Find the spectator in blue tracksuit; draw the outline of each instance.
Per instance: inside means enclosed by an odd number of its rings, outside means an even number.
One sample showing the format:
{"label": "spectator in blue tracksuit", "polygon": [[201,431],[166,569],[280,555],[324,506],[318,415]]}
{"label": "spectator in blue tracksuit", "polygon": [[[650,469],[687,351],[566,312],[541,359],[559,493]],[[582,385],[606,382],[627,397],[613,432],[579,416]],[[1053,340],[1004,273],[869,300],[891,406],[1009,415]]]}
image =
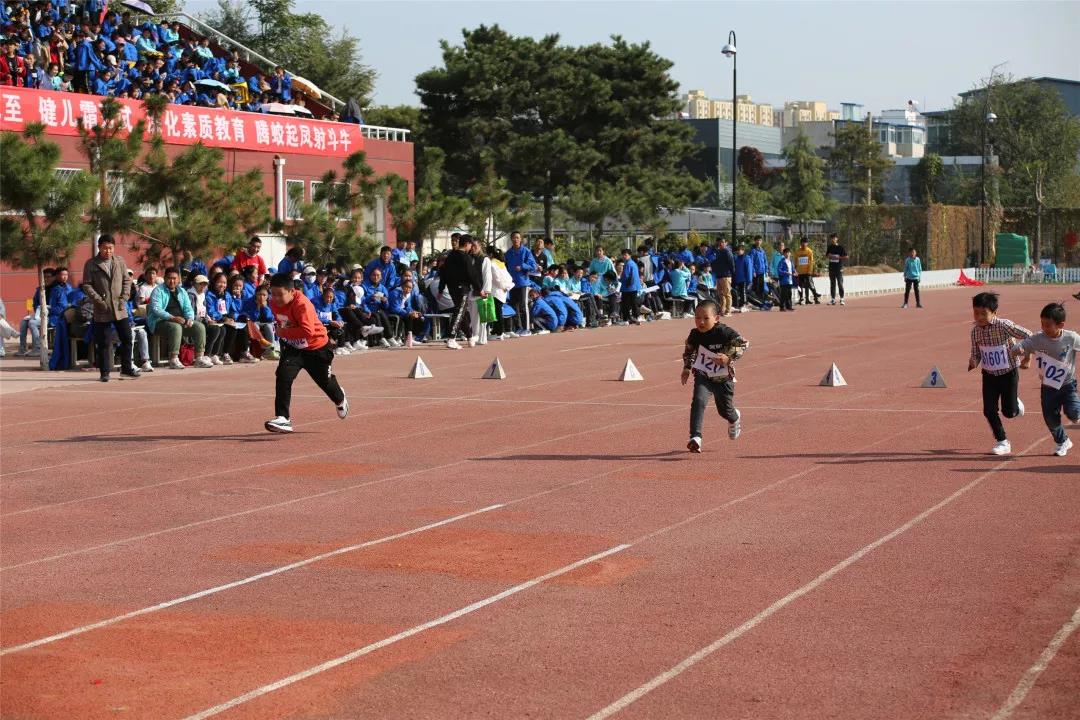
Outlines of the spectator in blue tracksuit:
{"label": "spectator in blue tracksuit", "polygon": [[421,297],[411,278],[404,278],[399,286],[390,291],[389,302],[389,311],[394,315],[401,318],[405,333],[412,332],[415,339],[422,340],[427,334],[431,321],[425,321]]}
{"label": "spectator in blue tracksuit", "polygon": [[511,247],[506,251],[504,260],[507,269],[512,277],[514,284],[509,296],[510,303],[517,312],[518,322],[522,333],[529,334],[531,325],[530,318],[529,290],[530,282],[529,275],[538,268],[537,262],[530,249],[523,244],[521,233],[516,231],[511,234]]}
{"label": "spectator in blue tracksuit", "polygon": [[295,278],[299,277],[305,270],[305,264],[303,259],[305,254],[303,247],[299,246],[294,246],[287,251],[284,258],[278,265],[277,272],[290,273]]}
{"label": "spectator in blue tracksuit", "polygon": [[790,249],[783,248],[777,264],[777,275],[779,280],[780,298],[780,311],[794,311],[792,303],[792,288],[797,284],[795,267],[791,259]]}
{"label": "spectator in blue tracksuit", "polygon": [[675,257],[676,257],[680,260],[687,265],[694,263],[695,261],[693,253],[688,247],[685,247],[677,253]]}
{"label": "spectator in blue tracksuit", "polygon": [[322,296],[321,288],[317,279],[317,271],[312,266],[308,266],[303,269],[302,280],[303,287],[302,290],[305,296],[313,303]]}
{"label": "spectator in blue tracksuit", "polygon": [[778,266],[783,256],[783,252],[786,247],[784,242],[780,240],[777,250],[773,252],[770,258],[769,273],[775,282],[779,278],[778,271]]}
{"label": "spectator in blue tracksuit", "polygon": [[382,284],[388,290],[397,286],[398,282],[397,270],[393,261],[392,250],[389,246],[383,246],[380,250],[379,257],[369,262],[364,268],[364,273],[365,277],[369,277],[373,269],[378,268],[381,274]]}
{"label": "spectator in blue tracksuit", "polygon": [[292,84],[292,77],[281,66],[277,66],[274,71],[269,80],[270,90],[271,94],[275,96],[282,102],[289,103],[292,98],[291,90]]}
{"label": "spectator in blue tracksuit", "polygon": [[276,342],[274,327],[275,319],[268,302],[268,293],[265,288],[260,288],[253,297],[247,299],[242,303],[241,311],[247,319],[257,324],[264,339],[271,343]]}
{"label": "spectator in blue tracksuit", "polygon": [[69,296],[72,290],[68,282],[68,269],[60,267],[56,270],[53,285],[49,288],[47,301],[48,313],[48,326],[55,327],[63,318],[63,313],[70,305]]}
{"label": "spectator in blue tracksuit", "polygon": [[560,297],[557,293],[553,292],[551,288],[543,290],[543,300],[549,305],[556,316],[556,332],[560,332],[564,330],[567,322],[568,313]]}
{"label": "spectator in blue tracksuit", "polygon": [[623,267],[620,279],[621,301],[621,311],[623,322],[638,324],[638,296],[642,289],[639,268],[629,249],[623,249],[622,254]]}
{"label": "spectator in blue tracksuit", "polygon": [[395,338],[391,338],[389,328],[394,327],[389,320],[389,292],[383,283],[381,270],[377,267],[373,267],[370,271],[365,272],[365,280],[363,284],[364,296],[361,302],[361,307],[363,311],[371,316],[371,323],[377,326],[381,326],[385,331],[378,343],[381,347],[391,347],[399,345]]}
{"label": "spectator in blue tracksuit", "polygon": [[534,288],[527,290],[532,301],[530,307],[530,315],[533,325],[544,331],[552,332],[558,329],[558,318],[551,305],[546,302]]}
{"label": "spectator in blue tracksuit", "polygon": [[557,313],[561,327],[575,329],[584,326],[584,319],[582,311],[579,305],[572,299],[563,294],[557,290],[552,290],[546,295],[545,300]]}
{"label": "spectator in blue tracksuit", "polygon": [[744,247],[741,245],[736,249],[734,276],[733,295],[733,306],[741,309],[747,303],[747,294],[754,276],[753,259],[746,252]]}
{"label": "spectator in blue tracksuit", "polygon": [[754,246],[748,253],[751,259],[753,271],[752,288],[759,298],[764,299],[765,293],[765,277],[769,269],[766,254],[762,244],[762,238],[757,236],[754,240]]}

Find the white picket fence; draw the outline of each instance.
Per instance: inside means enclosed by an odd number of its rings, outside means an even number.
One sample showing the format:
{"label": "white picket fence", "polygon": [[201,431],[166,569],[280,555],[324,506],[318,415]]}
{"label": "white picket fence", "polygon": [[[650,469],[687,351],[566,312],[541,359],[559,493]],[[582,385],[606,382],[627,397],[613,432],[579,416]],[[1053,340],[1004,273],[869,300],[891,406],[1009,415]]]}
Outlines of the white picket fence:
{"label": "white picket fence", "polygon": [[1080,282],[1080,267],[1056,267],[1051,271],[1026,269],[1022,267],[1008,268],[993,268],[975,268],[974,279],[988,283],[1075,283]]}

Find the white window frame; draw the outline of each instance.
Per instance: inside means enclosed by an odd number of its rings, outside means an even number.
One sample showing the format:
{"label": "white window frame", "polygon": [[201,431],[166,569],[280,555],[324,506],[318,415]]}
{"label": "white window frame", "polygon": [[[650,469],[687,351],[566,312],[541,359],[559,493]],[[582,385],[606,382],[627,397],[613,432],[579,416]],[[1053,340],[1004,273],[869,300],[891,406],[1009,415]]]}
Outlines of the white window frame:
{"label": "white window frame", "polygon": [[[286,179],[284,189],[285,193],[286,217],[287,220],[299,220],[303,219],[300,213],[299,203],[305,202],[304,192],[306,188],[306,183],[301,179]],[[294,200],[291,188],[295,187],[299,185],[301,191],[299,200]]]}

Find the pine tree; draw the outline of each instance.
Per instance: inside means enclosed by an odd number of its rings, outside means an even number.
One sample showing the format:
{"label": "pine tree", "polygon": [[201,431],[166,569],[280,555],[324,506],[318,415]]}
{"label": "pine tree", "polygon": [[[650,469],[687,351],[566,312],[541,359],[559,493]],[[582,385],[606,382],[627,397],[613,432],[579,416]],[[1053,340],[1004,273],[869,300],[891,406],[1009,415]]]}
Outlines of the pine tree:
{"label": "pine tree", "polygon": [[787,162],[780,181],[772,192],[774,205],[782,215],[800,224],[804,233],[806,222],[823,218],[830,214],[833,204],[827,195],[822,161],[814,152],[809,140],[804,134],[800,133],[797,137],[785,150],[783,156]]}
{"label": "pine tree", "polygon": [[81,170],[59,182],[55,172],[60,158],[60,146],[44,139],[44,125],[34,123],[28,126],[21,136],[10,132],[0,133],[0,208],[5,214],[0,219],[0,258],[15,267],[36,270],[40,289],[39,302],[39,317],[41,325],[40,363],[43,370],[48,368],[48,333],[47,302],[43,271],[45,266],[65,263],[79,243],[87,238],[88,230],[84,217],[89,209],[96,185],[94,178]]}

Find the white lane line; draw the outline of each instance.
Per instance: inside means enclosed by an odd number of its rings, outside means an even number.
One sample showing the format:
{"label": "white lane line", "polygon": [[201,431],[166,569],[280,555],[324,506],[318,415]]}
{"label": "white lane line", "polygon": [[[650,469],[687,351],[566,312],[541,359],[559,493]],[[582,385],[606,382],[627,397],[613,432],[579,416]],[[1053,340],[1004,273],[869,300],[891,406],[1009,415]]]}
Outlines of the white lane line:
{"label": "white lane line", "polygon": [[363,549],[379,545],[444,526],[468,518],[502,508],[505,504],[496,504],[451,517],[432,523],[405,531],[333,550],[231,582],[210,588],[133,611],[14,646],[0,649],[0,656],[11,654],[37,647],[172,607],[271,577],[330,558]]}
{"label": "white lane line", "polygon": [[[43,645],[104,627],[213,594],[244,585],[341,554],[373,546],[432,529],[479,514],[519,504],[612,475],[637,465],[633,462],[617,466],[601,473],[593,474],[586,478],[493,505],[404,532],[332,551],[236,581],[93,623],[22,644],[0,650],[0,656]],[[751,494],[735,500],[731,504],[742,501],[779,484],[779,480]],[[772,426],[772,423],[749,428],[744,435]]]}
{"label": "white lane line", "polygon": [[583,346],[574,348],[570,348],[557,351],[563,353],[577,351],[579,350],[592,349],[604,347],[608,347],[616,343],[606,343],[604,344],[600,344]]}
{"label": "white lane line", "polygon": [[1080,608],[1079,606],[1070,619],[1060,628],[1034,664],[1027,670],[1013,691],[998,711],[992,716],[991,720],[1006,720],[1020,706],[1043,672],[1053,659],[1060,648],[1068,638],[1080,625]]}
{"label": "white lane line", "polygon": [[[899,527],[860,549],[797,589],[776,601],[751,618],[712,643],[702,648],[666,671],[660,674],[588,717],[588,720],[603,720],[621,711],[654,690],[680,675],[718,650],[738,639],[796,600],[808,594],[878,548],[905,533],[976,487],[998,470],[1008,465],[1010,460],[1001,462],[936,504],[920,513]],[[1041,437],[1019,454],[1024,455],[1046,439]]]}
{"label": "white lane line", "polygon": [[184,720],[203,720],[245,703],[349,662],[380,649],[477,611],[549,580],[625,550],[631,546],[621,544],[534,578],[434,619],[312,667],[250,691],[225,702],[189,716]]}
{"label": "white lane line", "polygon": [[784,360],[790,360],[795,359],[804,358],[808,356],[807,354],[802,354],[798,355],[784,358]]}
{"label": "white lane line", "polygon": [[[489,598],[465,608],[386,639],[256,689],[209,709],[188,717],[184,720],[200,720],[220,713],[246,702],[355,659],[413,634],[464,615],[469,608],[477,609],[495,601]],[[756,497],[789,481],[813,472],[821,466],[815,466],[768,484],[739,497],[644,535],[634,540],[579,562],[543,577],[550,578],[593,560],[633,547],[649,539],[682,527],[706,516]],[[854,453],[892,439],[897,436],[909,432],[912,428],[906,428],[849,452]],[[521,585],[492,597],[499,598],[526,588]],[[530,587],[543,580],[525,582]],[[547,494],[554,491],[549,490],[539,494]],[[574,484],[587,482],[583,480]]]}

